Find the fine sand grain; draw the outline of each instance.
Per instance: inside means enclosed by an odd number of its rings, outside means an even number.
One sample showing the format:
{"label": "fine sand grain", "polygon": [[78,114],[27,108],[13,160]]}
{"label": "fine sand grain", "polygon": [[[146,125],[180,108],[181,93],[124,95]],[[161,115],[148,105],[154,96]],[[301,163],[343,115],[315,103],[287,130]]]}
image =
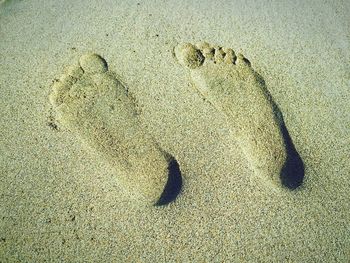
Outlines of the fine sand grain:
{"label": "fine sand grain", "polygon": [[[350,161],[349,27],[349,1],[167,1],[31,1],[7,0],[0,3],[0,262],[349,262],[350,258]],[[287,171],[294,176],[295,172],[285,164],[301,161],[304,169],[303,180],[284,180],[282,174]],[[183,186],[178,194],[168,192],[180,182]],[[178,177],[181,169],[181,179],[176,183],[169,179]],[[180,52],[183,43],[191,43]],[[154,206],[156,202],[167,205]],[[164,201],[164,194],[171,198]]]}

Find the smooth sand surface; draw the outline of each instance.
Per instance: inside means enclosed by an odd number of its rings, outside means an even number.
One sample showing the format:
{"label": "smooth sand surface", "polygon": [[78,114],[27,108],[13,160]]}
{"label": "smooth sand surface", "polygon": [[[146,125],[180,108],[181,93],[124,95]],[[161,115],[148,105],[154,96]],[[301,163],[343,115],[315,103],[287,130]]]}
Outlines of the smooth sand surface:
{"label": "smooth sand surface", "polygon": [[[193,3],[186,1],[123,1],[10,1],[0,1],[0,262],[305,262],[348,262],[350,258],[350,161],[350,102],[349,85],[350,75],[349,22],[350,6],[348,1],[251,1],[200,1]],[[181,167],[183,178],[182,191],[175,201],[166,206],[155,207],[131,197],[118,180],[118,175],[110,163],[94,149],[85,147],[73,133],[54,123],[49,98],[54,81],[61,76],[64,67],[71,65],[87,52],[94,52],[107,59],[109,67],[135,97],[140,108],[140,122],[163,149],[175,156]],[[181,43],[204,41],[241,51],[251,62],[254,69],[264,78],[267,87],[281,111],[290,135],[305,165],[304,185],[295,190],[274,191],[255,176],[245,156],[230,132],[230,124],[223,115],[194,90],[188,70],[178,63],[174,55],[174,47]]]}

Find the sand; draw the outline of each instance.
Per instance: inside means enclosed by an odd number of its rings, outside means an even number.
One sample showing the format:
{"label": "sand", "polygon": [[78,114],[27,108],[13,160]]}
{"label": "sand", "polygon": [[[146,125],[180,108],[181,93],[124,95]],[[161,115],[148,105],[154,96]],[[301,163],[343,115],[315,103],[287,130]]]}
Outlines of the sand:
{"label": "sand", "polygon": [[[348,262],[350,258],[350,237],[349,154],[350,150],[349,69],[349,22],[350,5],[345,1],[301,1],[285,3],[278,1],[226,1],[220,2],[156,1],[148,2],[126,1],[117,3],[113,1],[12,1],[0,1],[0,173],[0,262],[293,262]],[[54,84],[66,67],[76,63],[82,55],[89,52],[100,54],[108,63],[108,67],[135,98],[140,109],[139,121],[145,131],[165,151],[174,156],[180,165],[183,181],[182,189],[175,201],[165,206],[156,207],[131,196],[120,181],[116,169],[97,149],[86,147],[77,136],[63,125],[56,125],[49,97]],[[202,41],[231,48],[247,57],[256,71],[264,78],[267,88],[281,112],[293,142],[305,165],[305,177],[302,185],[294,190],[274,191],[255,176],[243,151],[232,135],[230,122],[193,88],[188,70],[176,60],[173,48],[182,43],[195,43]]]}

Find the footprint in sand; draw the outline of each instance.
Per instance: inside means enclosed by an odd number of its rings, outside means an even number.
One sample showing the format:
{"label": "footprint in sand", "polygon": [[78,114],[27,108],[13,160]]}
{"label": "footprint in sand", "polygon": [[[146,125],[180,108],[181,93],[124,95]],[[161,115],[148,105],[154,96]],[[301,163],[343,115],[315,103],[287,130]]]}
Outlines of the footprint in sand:
{"label": "footprint in sand", "polygon": [[181,188],[182,180],[178,163],[171,155],[162,150],[144,130],[140,125],[137,114],[136,105],[126,88],[108,68],[106,61],[100,56],[95,54],[86,54],[80,58],[79,63],[66,69],[65,73],[53,84],[50,100],[55,112],[57,122],[72,132],[84,142],[96,150],[119,171],[118,179],[122,184],[132,195],[137,196],[150,203],[158,205],[164,205],[175,199]]}
{"label": "footprint in sand", "polygon": [[292,142],[285,125],[280,111],[269,93],[261,76],[256,73],[247,59],[241,54],[236,55],[232,49],[215,46],[204,42],[193,45],[188,43],[175,47],[175,55],[180,64],[190,69],[191,78],[197,91],[204,97],[218,110],[224,113],[229,121],[232,132],[254,171],[276,185],[282,185],[290,189],[294,189],[301,185],[304,177],[304,165]]}

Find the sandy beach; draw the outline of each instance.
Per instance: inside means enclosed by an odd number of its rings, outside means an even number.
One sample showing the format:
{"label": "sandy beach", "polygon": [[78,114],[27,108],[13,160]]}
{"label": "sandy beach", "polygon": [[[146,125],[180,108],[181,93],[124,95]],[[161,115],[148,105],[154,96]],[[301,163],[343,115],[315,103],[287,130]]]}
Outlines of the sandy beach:
{"label": "sandy beach", "polygon": [[[154,1],[35,1],[4,0],[0,4],[0,262],[350,262],[350,92],[350,3],[346,1]],[[264,131],[260,137],[253,132],[259,116],[275,117],[268,112],[270,105],[266,102],[250,107],[251,98],[234,93],[232,105],[242,105],[252,110],[232,110],[232,116],[212,101],[215,97],[198,92],[198,83],[203,80],[203,88],[209,82],[200,77],[198,82],[193,81],[194,70],[183,65],[175,48],[184,43],[197,43],[202,41],[209,42],[214,51],[225,50],[224,58],[228,59],[228,47],[249,60],[252,68],[263,78],[267,89],[283,116],[284,123],[306,170],[302,183],[292,190],[278,184],[278,163],[270,165],[272,155],[281,150],[283,159],[283,144],[276,139],[279,131]],[[173,157],[181,170],[182,187],[175,200],[161,206],[153,206],[165,184],[164,174]],[[194,59],[195,67],[206,67],[208,59],[202,49]],[[276,170],[275,174],[258,176],[263,164]],[[109,92],[115,92],[114,88],[127,94],[114,102]],[[78,100],[71,100],[73,89],[87,91],[88,105],[84,94],[74,94]],[[249,128],[239,137],[234,131],[236,125]],[[242,146],[244,142],[256,139],[255,148]],[[238,56],[232,62],[234,67],[244,60]],[[60,87],[67,88],[69,92],[55,94]],[[275,128],[273,121],[265,126]],[[69,105],[65,112],[61,105]],[[65,69],[73,66],[74,72]]]}

